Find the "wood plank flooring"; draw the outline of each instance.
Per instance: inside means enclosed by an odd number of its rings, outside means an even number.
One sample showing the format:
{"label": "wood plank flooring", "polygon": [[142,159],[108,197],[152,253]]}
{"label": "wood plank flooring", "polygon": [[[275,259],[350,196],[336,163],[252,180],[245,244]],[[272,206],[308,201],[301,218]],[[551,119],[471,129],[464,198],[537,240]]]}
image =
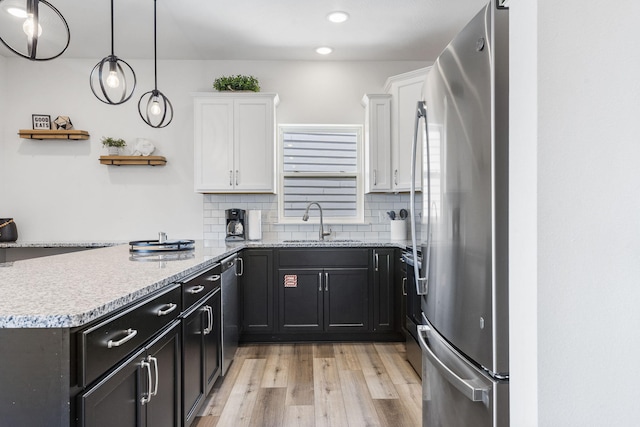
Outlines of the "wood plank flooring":
{"label": "wood plank flooring", "polygon": [[304,344],[253,344],[240,346],[224,380],[216,383],[200,415],[193,423],[193,427],[297,427],[361,427],[417,427],[421,425],[421,380],[406,360],[404,343],[332,343]]}

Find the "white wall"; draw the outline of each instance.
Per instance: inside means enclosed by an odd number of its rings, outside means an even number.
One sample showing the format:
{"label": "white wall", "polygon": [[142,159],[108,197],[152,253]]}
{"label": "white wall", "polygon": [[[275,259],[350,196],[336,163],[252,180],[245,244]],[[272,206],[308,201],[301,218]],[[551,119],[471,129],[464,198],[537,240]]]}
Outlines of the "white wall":
{"label": "white wall", "polygon": [[[513,171],[514,182],[524,183],[513,218],[514,223],[533,228],[521,234],[520,247],[531,249],[512,253],[511,290],[511,342],[512,426],[636,426],[640,421],[640,406],[637,401],[640,312],[640,197],[637,192],[640,187],[640,134],[637,127],[640,114],[640,53],[636,47],[640,36],[640,4],[632,0],[622,0],[613,7],[607,2],[533,0],[529,2],[511,2],[512,54],[512,119],[511,138],[512,160],[527,167]],[[526,209],[535,210],[537,223]]]}
{"label": "white wall", "polygon": [[537,117],[537,45],[535,35],[537,21],[534,2],[519,2],[518,7],[510,8],[510,141],[510,222],[509,233],[510,257],[509,261],[510,287],[510,397],[511,426],[530,427],[538,426],[538,391],[537,292],[538,288],[537,275]]}
{"label": "white wall", "polygon": [[[7,109],[4,129],[0,141],[4,147],[0,181],[6,185],[0,206],[0,216],[15,217],[21,241],[120,240],[154,238],[159,230],[167,231],[170,238],[201,238],[203,233],[203,196],[193,192],[193,121],[191,93],[212,90],[213,79],[224,74],[252,74],[259,78],[263,92],[279,92],[281,102],[277,114],[280,123],[363,123],[364,115],[360,100],[365,92],[381,92],[387,77],[429,65],[423,62],[288,62],[248,61],[159,61],[158,88],[172,101],[176,117],[168,127],[158,130],[144,124],[137,113],[137,101],[143,93],[153,88],[153,61],[127,59],[138,75],[138,86],[132,100],[120,106],[108,106],[98,101],[89,89],[89,74],[96,61],[62,59],[41,63],[30,62],[19,58],[7,58],[5,68],[6,94],[0,101]],[[119,167],[99,165],[98,158],[104,151],[100,143],[101,136],[121,137],[132,144],[138,136],[148,138],[157,146],[156,154],[167,157],[168,163],[163,167]],[[22,140],[17,137],[17,129],[30,128],[32,113],[70,116],[76,128],[90,131],[91,137],[87,142]]]}
{"label": "white wall", "polygon": [[2,179],[3,175],[1,171],[5,170],[5,162],[6,158],[5,151],[5,144],[1,135],[4,135],[5,113],[6,112],[4,99],[6,101],[6,59],[0,56],[0,218],[5,218],[8,212],[5,212],[3,200],[5,199],[4,193],[6,186],[6,180]]}

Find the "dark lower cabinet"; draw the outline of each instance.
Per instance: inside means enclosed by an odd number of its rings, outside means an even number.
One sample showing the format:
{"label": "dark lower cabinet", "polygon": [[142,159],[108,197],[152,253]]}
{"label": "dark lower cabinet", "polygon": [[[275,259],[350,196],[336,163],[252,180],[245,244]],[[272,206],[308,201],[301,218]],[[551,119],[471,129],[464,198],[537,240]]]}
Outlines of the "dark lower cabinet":
{"label": "dark lower cabinet", "polygon": [[369,327],[369,303],[368,268],[306,269],[297,269],[283,268],[279,270],[280,331],[285,332],[367,332]]}
{"label": "dark lower cabinet", "polygon": [[180,426],[180,348],[180,322],[176,321],[154,340],[127,359],[108,375],[78,397],[79,424],[87,427],[135,426]]}
{"label": "dark lower cabinet", "polygon": [[183,374],[182,378],[183,398],[183,425],[188,426],[193,422],[194,418],[204,402],[206,396],[219,376],[221,367],[220,328],[220,291],[218,287],[211,295],[195,306],[183,316],[182,324],[183,332]]}
{"label": "dark lower cabinet", "polygon": [[378,248],[286,248],[278,250],[276,259],[277,271],[275,287],[276,291],[277,322],[278,326],[274,340],[282,341],[337,340],[401,340],[398,317],[397,296],[398,289],[395,285],[395,257],[398,251],[394,247]]}
{"label": "dark lower cabinet", "polygon": [[274,310],[273,265],[273,251],[269,249],[245,249],[239,257],[240,261],[239,285],[240,289],[240,301],[241,333],[271,333],[275,332]]}
{"label": "dark lower cabinet", "polygon": [[150,344],[148,351],[148,360],[151,364],[151,368],[156,370],[158,378],[153,384],[154,389],[152,398],[146,405],[147,427],[162,427],[179,426],[182,418],[181,407],[181,363],[182,357],[181,334],[180,326],[176,324],[166,337],[161,337]]}
{"label": "dark lower cabinet", "polygon": [[394,257],[397,252],[393,249],[377,248],[372,250],[373,260],[373,331],[380,332],[393,331],[396,326],[395,323],[395,291],[394,281],[395,277],[394,272]]}
{"label": "dark lower cabinet", "polygon": [[315,269],[280,269],[278,282],[279,292],[279,331],[284,332],[318,332],[324,329],[323,317],[323,271]]}
{"label": "dark lower cabinet", "polygon": [[365,332],[369,330],[369,284],[367,268],[351,268],[349,269],[325,269],[324,273],[325,277],[324,296],[324,330],[334,332]]}

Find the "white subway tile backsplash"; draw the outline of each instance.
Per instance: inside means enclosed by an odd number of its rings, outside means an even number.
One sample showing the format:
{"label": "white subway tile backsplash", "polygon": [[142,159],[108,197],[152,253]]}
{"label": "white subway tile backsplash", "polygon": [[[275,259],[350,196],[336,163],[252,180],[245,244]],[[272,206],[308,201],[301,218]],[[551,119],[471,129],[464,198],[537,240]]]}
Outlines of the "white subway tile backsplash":
{"label": "white subway tile backsplash", "polygon": [[[225,210],[235,208],[249,210],[259,208],[262,212],[262,233],[263,239],[282,240],[293,240],[314,239],[318,237],[318,223],[286,224],[277,224],[278,208],[277,195],[261,194],[229,194],[225,195],[205,194],[203,214],[204,218],[204,239],[224,239],[226,225]],[[398,213],[400,209],[406,209],[411,212],[409,204],[409,193],[399,194],[371,194],[365,195],[364,210],[364,224],[326,224],[332,230],[332,238],[343,239],[367,239],[388,238],[390,230],[390,224],[386,212],[392,210]]]}

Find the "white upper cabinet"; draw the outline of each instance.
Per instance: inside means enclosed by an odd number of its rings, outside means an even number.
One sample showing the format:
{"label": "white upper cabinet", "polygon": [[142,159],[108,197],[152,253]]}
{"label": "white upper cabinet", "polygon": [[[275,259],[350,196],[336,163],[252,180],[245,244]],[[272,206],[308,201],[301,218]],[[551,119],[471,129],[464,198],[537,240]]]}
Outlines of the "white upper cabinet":
{"label": "white upper cabinet", "polygon": [[275,110],[279,100],[278,95],[271,93],[195,93],[194,98],[194,151],[195,191],[206,193],[275,193],[275,159],[276,125]]}
{"label": "white upper cabinet", "polygon": [[377,192],[388,192],[392,190],[391,169],[391,94],[365,94],[362,100],[362,104],[365,108],[365,139],[364,143],[365,173],[364,177],[366,193]]}
{"label": "white upper cabinet", "polygon": [[[429,68],[424,68],[414,71],[390,77],[385,86],[385,91],[392,96],[391,107],[391,191],[409,191],[411,184],[411,158],[414,133],[417,102],[423,99],[422,92],[425,78]],[[421,190],[422,178],[422,153],[421,144],[418,144],[417,150],[416,173],[415,182],[417,190]]]}

